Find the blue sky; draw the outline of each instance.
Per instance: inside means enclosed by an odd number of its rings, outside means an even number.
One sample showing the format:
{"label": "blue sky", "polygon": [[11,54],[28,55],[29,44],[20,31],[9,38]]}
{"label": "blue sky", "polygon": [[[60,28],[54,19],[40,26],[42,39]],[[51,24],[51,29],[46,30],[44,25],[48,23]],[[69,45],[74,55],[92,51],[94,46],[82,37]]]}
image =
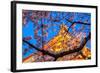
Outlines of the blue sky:
{"label": "blue sky", "polygon": [[[42,24],[50,26],[43,32],[48,32],[48,36],[46,37],[42,35],[42,27],[40,27],[39,31],[38,29],[38,34],[42,39],[43,40],[47,43],[47,42],[53,38],[53,37],[57,35],[60,29],[60,25],[63,24],[67,25],[68,27],[72,24],[69,22],[65,20],[68,19],[72,16],[74,15],[73,22],[75,21],[79,21],[79,20],[83,22],[87,20],[88,23],[91,24],[91,14],[89,13],[83,13],[71,12],[59,12],[53,11],[55,12],[50,12],[50,15],[48,15],[52,17],[52,19],[56,19],[56,17],[58,21],[59,19],[59,22],[50,21],[48,16],[48,18],[42,18],[42,19],[43,20],[41,25],[41,19],[38,21],[38,25],[35,25],[34,21],[33,23],[31,19],[30,20],[28,15],[26,18],[27,18],[27,24],[26,22],[25,26],[22,27],[22,34],[23,32],[22,36],[23,34],[22,38],[30,36],[33,38],[30,40],[29,41],[30,43],[35,45],[36,47],[41,48],[44,43],[40,42],[40,43],[35,39],[35,35],[34,32],[37,26],[41,26]],[[23,58],[27,57],[31,54],[36,52],[36,51],[35,49],[31,49],[29,50],[24,54],[23,54]],[[90,31],[89,27],[90,28],[92,26],[85,25],[85,27],[84,25],[85,29],[81,31],[84,32],[86,33],[86,37]],[[24,43],[22,47],[22,51],[24,52],[25,49],[28,49],[28,45]],[[78,25],[74,28],[77,30],[83,26],[82,24],[76,24]],[[91,45],[89,40],[86,45],[87,47],[91,49]],[[70,29],[69,32],[72,33],[72,29]],[[31,15],[31,11],[29,11],[29,15]],[[65,18],[62,17],[65,16]],[[38,46],[36,45],[39,44]],[[67,15],[65,14],[67,13]],[[89,30],[87,30],[88,28]]]}

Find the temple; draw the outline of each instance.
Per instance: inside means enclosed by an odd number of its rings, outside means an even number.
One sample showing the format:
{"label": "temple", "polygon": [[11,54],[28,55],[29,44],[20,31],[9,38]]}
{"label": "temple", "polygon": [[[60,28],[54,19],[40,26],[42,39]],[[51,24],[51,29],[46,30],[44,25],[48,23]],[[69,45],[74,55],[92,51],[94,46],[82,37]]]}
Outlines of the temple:
{"label": "temple", "polygon": [[[58,34],[44,45],[41,49],[48,51],[55,54],[58,53],[62,53],[60,52],[66,51],[73,50],[79,46],[80,46],[81,40],[81,38],[79,37],[74,37],[70,35],[72,34],[68,33],[68,27],[66,25],[62,24],[60,27],[60,30]],[[88,49],[85,45],[84,47],[80,52],[76,52],[68,55],[66,55],[62,57],[58,58],[58,61],[75,60],[83,60],[91,58],[91,53],[90,49]],[[35,62],[34,56],[43,56],[40,52],[36,52],[38,53],[35,53],[31,55],[23,60],[24,64],[26,62]]]}

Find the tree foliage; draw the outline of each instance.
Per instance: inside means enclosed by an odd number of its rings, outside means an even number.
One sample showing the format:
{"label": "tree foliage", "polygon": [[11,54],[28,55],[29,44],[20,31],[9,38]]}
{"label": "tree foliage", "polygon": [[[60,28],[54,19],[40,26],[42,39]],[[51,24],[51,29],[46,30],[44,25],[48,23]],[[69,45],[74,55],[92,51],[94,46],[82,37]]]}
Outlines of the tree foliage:
{"label": "tree foliage", "polygon": [[[28,46],[27,48],[23,50],[23,55],[26,54],[27,51],[30,51],[30,49],[33,49],[37,51],[32,53],[31,54],[29,57],[25,58],[23,58],[23,62],[39,62],[63,60],[74,60],[83,59],[87,59],[91,57],[90,48],[89,50],[86,46],[87,43],[91,38],[90,25],[91,27],[90,19],[90,15],[87,13],[83,13],[67,12],[63,12],[43,11],[39,11],[23,10],[23,28],[29,26],[28,21],[31,21],[33,24],[33,30],[30,31],[33,31],[33,35],[29,36],[23,36],[23,45],[26,46],[26,45]],[[46,40],[49,35],[52,35],[47,32],[51,30],[51,29],[48,28],[55,27],[55,29],[52,29],[54,32],[51,33],[56,33],[50,40]],[[29,42],[34,38],[37,43],[36,44]],[[59,27],[59,32],[57,32],[58,28],[56,29],[56,27]],[[26,33],[28,31],[26,30],[22,33]]]}

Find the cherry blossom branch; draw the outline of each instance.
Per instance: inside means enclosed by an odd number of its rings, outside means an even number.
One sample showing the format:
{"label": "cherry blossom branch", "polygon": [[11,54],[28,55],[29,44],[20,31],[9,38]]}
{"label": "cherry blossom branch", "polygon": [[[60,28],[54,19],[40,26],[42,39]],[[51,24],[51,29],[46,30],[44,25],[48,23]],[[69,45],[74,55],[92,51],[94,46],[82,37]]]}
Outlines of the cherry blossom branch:
{"label": "cherry blossom branch", "polygon": [[42,49],[40,49],[36,47],[27,41],[23,39],[23,42],[27,43],[28,45],[32,47],[36,50],[42,52],[43,54],[51,56],[55,58],[54,61],[55,61],[60,57],[62,57],[69,54],[73,53],[78,52],[83,49],[83,48],[87,42],[91,37],[91,33],[89,33],[89,35],[85,38],[84,39],[81,45],[77,48],[76,48],[73,50],[66,51],[61,53],[55,54],[49,52]]}

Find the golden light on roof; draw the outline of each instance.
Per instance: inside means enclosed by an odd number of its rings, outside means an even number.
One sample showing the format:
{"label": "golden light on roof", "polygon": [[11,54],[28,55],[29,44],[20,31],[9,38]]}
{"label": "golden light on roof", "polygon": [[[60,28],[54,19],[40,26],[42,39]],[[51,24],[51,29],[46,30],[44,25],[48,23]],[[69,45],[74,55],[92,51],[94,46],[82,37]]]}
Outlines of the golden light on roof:
{"label": "golden light on roof", "polygon": [[60,52],[61,50],[66,49],[67,45],[66,44],[69,39],[71,39],[71,37],[68,33],[67,31],[68,27],[66,25],[62,24],[60,27],[60,31],[59,31],[58,35],[57,35],[46,44],[43,46],[44,51],[45,50],[49,49],[54,52]]}
{"label": "golden light on roof", "polygon": [[[73,35],[72,37],[70,33],[68,33],[67,29],[68,31],[68,27],[66,25],[62,24],[60,27],[60,31],[59,31],[58,35],[57,35],[53,38],[47,43],[42,47],[42,49],[47,50],[53,53],[61,53],[63,51],[69,51],[71,49],[72,50],[76,48],[76,47],[80,45],[80,39],[81,41],[80,37],[79,39],[80,35],[79,33],[78,37],[74,37],[73,39]],[[72,53],[59,58],[56,60],[58,61],[73,60],[84,60],[90,58],[91,58],[91,52],[85,45],[84,48],[79,52]],[[37,52],[36,54],[32,55],[31,54],[28,58],[24,59],[23,63],[24,62],[34,62],[35,61],[34,56],[38,54]]]}

